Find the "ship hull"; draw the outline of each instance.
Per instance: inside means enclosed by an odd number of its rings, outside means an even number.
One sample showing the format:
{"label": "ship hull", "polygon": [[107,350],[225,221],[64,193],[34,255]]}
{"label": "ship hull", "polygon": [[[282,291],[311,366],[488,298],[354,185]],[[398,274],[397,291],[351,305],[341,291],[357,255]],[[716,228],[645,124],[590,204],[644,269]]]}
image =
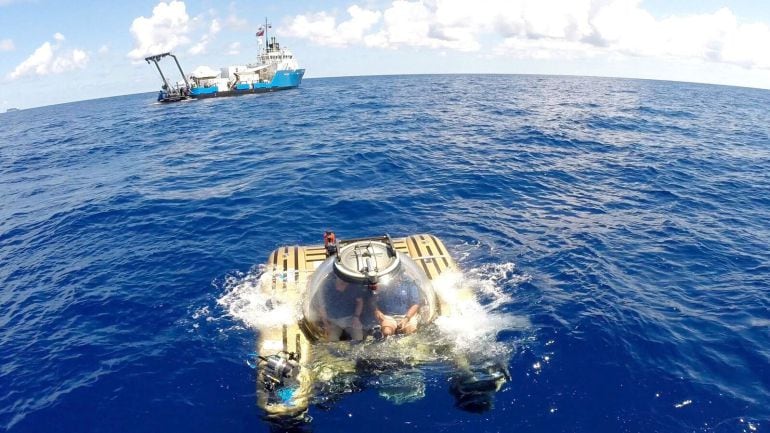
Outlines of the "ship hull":
{"label": "ship hull", "polygon": [[296,88],[300,85],[305,71],[304,69],[277,71],[271,83],[258,83],[248,84],[241,88],[229,89],[220,91],[217,87],[205,88],[192,88],[189,97],[193,99],[201,99],[221,97],[238,96],[250,94],[254,94],[265,93]]}

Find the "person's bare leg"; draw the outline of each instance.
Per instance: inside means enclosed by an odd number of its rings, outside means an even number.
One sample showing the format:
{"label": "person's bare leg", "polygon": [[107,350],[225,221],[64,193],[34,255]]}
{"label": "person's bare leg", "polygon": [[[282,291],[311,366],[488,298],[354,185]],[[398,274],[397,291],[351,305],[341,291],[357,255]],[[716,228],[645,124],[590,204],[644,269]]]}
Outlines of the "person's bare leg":
{"label": "person's bare leg", "polygon": [[326,332],[327,341],[339,341],[343,331],[343,328],[340,327],[333,323],[329,322],[327,327]]}
{"label": "person's bare leg", "polygon": [[347,330],[348,334],[350,335],[352,340],[363,340],[363,329],[360,320],[353,318],[350,326]]}
{"label": "person's bare leg", "polygon": [[413,318],[406,322],[405,326],[402,327],[403,332],[406,334],[411,334],[417,331],[417,322],[416,317],[413,317]]}
{"label": "person's bare leg", "polygon": [[385,315],[380,323],[381,329],[384,336],[394,335],[396,330],[397,324],[396,320],[393,317]]}

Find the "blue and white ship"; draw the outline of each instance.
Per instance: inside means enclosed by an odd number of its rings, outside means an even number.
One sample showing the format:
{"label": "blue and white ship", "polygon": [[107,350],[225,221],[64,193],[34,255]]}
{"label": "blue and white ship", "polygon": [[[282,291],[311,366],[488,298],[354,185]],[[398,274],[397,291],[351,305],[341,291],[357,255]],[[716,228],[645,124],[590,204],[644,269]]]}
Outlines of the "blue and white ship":
{"label": "blue and white ship", "polygon": [[[154,62],[164,82],[158,96],[158,102],[173,102],[190,99],[244,95],[254,93],[262,93],[299,87],[306,69],[300,69],[297,60],[289,49],[280,47],[275,37],[267,37],[267,31],[271,26],[267,23],[257,31],[260,48],[256,63],[223,67],[219,71],[208,69],[198,70],[189,76],[185,75],[176,57],[169,52],[144,58],[149,63]],[[173,57],[183,80],[174,84],[168,81],[158,63],[165,56]],[[263,46],[262,36],[266,38]]]}

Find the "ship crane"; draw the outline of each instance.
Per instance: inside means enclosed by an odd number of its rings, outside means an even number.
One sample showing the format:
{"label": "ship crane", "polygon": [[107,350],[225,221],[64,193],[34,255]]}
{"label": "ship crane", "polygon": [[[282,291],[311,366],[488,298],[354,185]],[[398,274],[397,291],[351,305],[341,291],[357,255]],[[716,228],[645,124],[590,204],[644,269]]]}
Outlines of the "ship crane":
{"label": "ship crane", "polygon": [[[183,100],[189,98],[188,94],[190,87],[189,82],[180,65],[176,56],[169,52],[159,54],[146,57],[145,60],[148,64],[153,61],[163,81],[164,86],[159,95],[158,100],[161,102],[169,102]],[[181,89],[177,86],[169,83],[158,62],[166,56],[172,57],[185,83],[185,88]]]}

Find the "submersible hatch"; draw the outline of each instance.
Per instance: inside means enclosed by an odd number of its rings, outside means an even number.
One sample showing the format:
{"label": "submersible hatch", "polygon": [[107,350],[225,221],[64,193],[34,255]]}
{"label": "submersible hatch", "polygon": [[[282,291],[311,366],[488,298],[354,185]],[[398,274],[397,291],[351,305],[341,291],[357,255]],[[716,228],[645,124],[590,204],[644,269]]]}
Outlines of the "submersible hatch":
{"label": "submersible hatch", "polygon": [[392,245],[392,241],[388,238],[386,243],[370,240],[358,241],[348,244],[337,252],[337,257],[334,263],[334,271],[343,278],[367,284],[370,288],[375,289],[380,277],[388,275],[398,270],[400,263],[400,259]]}

